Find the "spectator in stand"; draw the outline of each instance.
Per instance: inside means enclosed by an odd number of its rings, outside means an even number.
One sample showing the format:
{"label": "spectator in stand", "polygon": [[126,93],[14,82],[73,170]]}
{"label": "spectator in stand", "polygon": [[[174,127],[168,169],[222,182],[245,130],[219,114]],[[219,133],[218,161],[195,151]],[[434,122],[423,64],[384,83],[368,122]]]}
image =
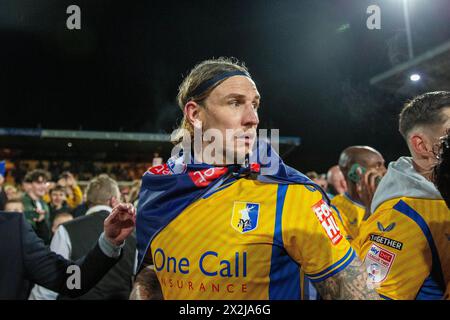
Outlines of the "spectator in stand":
{"label": "spectator in stand", "polygon": [[311,179],[311,180],[317,184],[325,191],[327,190],[327,186],[328,186],[327,182],[323,175],[319,175],[317,172],[313,171],[310,171],[306,173],[306,176]]}
{"label": "spectator in stand", "polygon": [[333,197],[344,193],[347,192],[347,184],[344,176],[338,165],[335,165],[330,168],[327,173],[328,190],[328,194],[331,194]]}
{"label": "spectator in stand", "polygon": [[18,161],[13,170],[12,175],[13,176],[15,181],[18,182],[19,182],[23,181],[25,176],[28,171],[28,165],[19,161]]}
{"label": "spectator in stand", "polygon": [[47,244],[50,242],[50,231],[49,224],[50,210],[47,204],[43,199],[47,189],[47,182],[49,179],[49,172],[39,169],[35,170],[31,171],[25,176],[24,181],[25,185],[28,184],[25,191],[26,191],[22,198],[22,202],[24,206],[25,217],[32,226],[38,236]]}
{"label": "spectator in stand", "polygon": [[154,166],[161,165],[163,161],[163,160],[162,156],[161,158],[158,152],[155,152],[153,155],[152,166]]}
{"label": "spectator in stand", "polygon": [[0,211],[4,209],[7,200],[8,200],[6,192],[5,192],[3,184],[4,184],[5,178],[4,180],[6,170],[5,169],[5,161],[1,161],[0,164]]}
{"label": "spectator in stand", "polygon": [[21,197],[16,187],[11,185],[5,185],[4,190],[6,194],[8,200],[11,200],[16,199]]}
{"label": "spectator in stand", "polygon": [[[43,198],[43,200],[47,202],[49,204],[51,202],[50,191],[51,190],[56,186],[56,183],[52,181],[48,181],[47,184],[47,191]],[[50,177],[53,177],[51,176],[53,175],[49,174]]]}
{"label": "spectator in stand", "polygon": [[135,180],[132,185],[128,196],[128,202],[132,204],[136,207],[137,207],[138,200],[139,196],[139,192],[141,188],[141,180]]}
{"label": "spectator in stand", "polygon": [[81,190],[77,183],[77,182],[72,173],[66,171],[61,174],[57,183],[57,184],[66,188],[66,196],[67,196],[66,200],[69,207],[73,209],[75,208],[82,203],[82,199],[83,195]]}
{"label": "spectator in stand", "polygon": [[22,202],[20,199],[16,199],[14,200],[8,200],[5,205],[4,211],[7,212],[16,212],[23,213],[24,211],[24,207]]}
{"label": "spectator in stand", "polygon": [[315,171],[310,171],[306,173],[306,175],[309,179],[313,180],[314,179],[318,179],[319,177],[318,173]]}
{"label": "spectator in stand", "polygon": [[27,177],[25,176],[22,181],[21,188],[22,189],[24,194],[29,193],[31,189],[32,185],[31,187],[31,182],[27,180]]}
{"label": "spectator in stand", "polygon": [[68,205],[66,199],[66,188],[59,185],[56,185],[55,187],[50,190],[50,201],[49,205],[50,209],[50,223],[53,224],[53,222],[57,214],[62,213],[71,213],[71,209]]}

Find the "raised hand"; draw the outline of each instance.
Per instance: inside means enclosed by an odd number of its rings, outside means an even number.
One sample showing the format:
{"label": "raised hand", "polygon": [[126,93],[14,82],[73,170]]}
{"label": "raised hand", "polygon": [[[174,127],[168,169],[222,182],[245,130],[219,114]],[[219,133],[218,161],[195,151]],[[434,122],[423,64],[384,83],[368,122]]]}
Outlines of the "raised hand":
{"label": "raised hand", "polygon": [[136,221],[136,211],[133,205],[131,204],[120,203],[112,209],[111,214],[105,219],[104,224],[104,230],[106,238],[112,243],[117,246],[121,245],[126,238],[132,233],[135,227]]}

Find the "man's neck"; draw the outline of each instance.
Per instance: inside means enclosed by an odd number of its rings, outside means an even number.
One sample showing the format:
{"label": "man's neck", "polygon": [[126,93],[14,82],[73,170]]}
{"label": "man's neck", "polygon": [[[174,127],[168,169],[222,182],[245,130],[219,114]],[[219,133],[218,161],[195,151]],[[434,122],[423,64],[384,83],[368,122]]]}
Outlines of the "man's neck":
{"label": "man's neck", "polygon": [[364,206],[363,203],[360,198],[357,192],[356,191],[356,186],[350,186],[350,184],[348,184],[349,186],[348,191],[345,193],[349,196],[350,200],[351,200],[363,206]]}
{"label": "man's neck", "polygon": [[[201,159],[201,162],[210,165],[219,167],[223,167],[233,165],[238,165],[243,166],[245,165],[248,154],[246,154],[244,158],[240,157],[238,158],[236,154],[234,154],[231,156],[225,153],[223,155],[219,156],[211,156],[206,157],[202,154],[197,154],[195,153],[191,156],[193,156],[195,160]],[[202,153],[209,144],[209,143],[205,144],[204,144],[202,148]]]}
{"label": "man's neck", "polygon": [[54,205],[54,208],[58,210],[62,208],[64,206],[61,204],[57,205]]}
{"label": "man's neck", "polygon": [[430,166],[425,164],[425,160],[422,161],[414,159],[412,161],[413,167],[417,172],[418,173],[428,180],[431,181],[431,179],[433,171],[433,167],[430,168]]}

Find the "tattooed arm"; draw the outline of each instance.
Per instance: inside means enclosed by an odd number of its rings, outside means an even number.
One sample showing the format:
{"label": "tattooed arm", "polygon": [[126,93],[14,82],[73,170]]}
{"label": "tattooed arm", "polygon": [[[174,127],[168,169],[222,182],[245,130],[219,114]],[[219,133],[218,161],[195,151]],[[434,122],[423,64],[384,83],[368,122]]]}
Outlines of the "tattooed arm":
{"label": "tattooed arm", "polygon": [[130,295],[130,300],[163,300],[162,291],[154,269],[154,265],[147,265],[139,272],[135,280],[132,291]]}
{"label": "tattooed arm", "polygon": [[376,291],[367,287],[367,278],[368,276],[363,264],[356,256],[353,261],[343,270],[321,282],[314,284],[323,299],[328,300],[334,299],[335,300],[379,300],[380,298]]}

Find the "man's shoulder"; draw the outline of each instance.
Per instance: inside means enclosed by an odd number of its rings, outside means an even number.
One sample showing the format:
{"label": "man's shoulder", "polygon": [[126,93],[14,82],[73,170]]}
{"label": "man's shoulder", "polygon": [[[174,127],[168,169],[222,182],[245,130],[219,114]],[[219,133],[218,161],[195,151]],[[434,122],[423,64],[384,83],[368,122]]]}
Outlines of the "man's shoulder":
{"label": "man's shoulder", "polygon": [[291,210],[297,211],[314,210],[315,207],[329,206],[328,201],[322,192],[318,189],[310,185],[298,184],[290,184],[287,188],[285,199],[285,207],[287,206]]}
{"label": "man's shoulder", "polygon": [[3,224],[19,224],[22,222],[23,218],[23,214],[15,212],[12,212],[0,211],[0,225]]}
{"label": "man's shoulder", "polygon": [[21,198],[21,201],[25,204],[31,203],[29,204],[31,204],[33,200],[32,199],[28,194],[29,193],[24,193]]}
{"label": "man's shoulder", "polygon": [[413,198],[407,197],[401,197],[388,200],[381,204],[362,226],[361,233],[365,234],[374,230],[384,233],[391,232],[396,234],[400,232],[406,235],[410,238],[415,234],[422,234],[428,229],[430,224],[436,219],[443,218],[450,221],[450,216],[443,200]]}
{"label": "man's shoulder", "polygon": [[109,212],[105,210],[100,210],[95,212],[94,212],[87,215],[81,216],[69,221],[62,224],[64,227],[68,227],[69,228],[73,226],[87,225],[90,224],[95,221],[103,221],[109,214]]}
{"label": "man's shoulder", "polygon": [[317,198],[324,198],[323,194],[319,189],[312,185],[304,184],[289,184],[288,186],[288,190],[293,193],[297,195],[302,195],[308,197]]}
{"label": "man's shoulder", "polygon": [[390,199],[380,204],[375,211],[373,215],[381,214],[388,211],[395,212],[408,215],[414,214],[416,215],[425,216],[432,212],[440,211],[448,213],[448,209],[443,199],[435,199],[417,198],[405,196]]}
{"label": "man's shoulder", "polygon": [[349,201],[347,201],[347,200],[343,194],[339,194],[335,196],[331,199],[331,204],[338,206],[343,204]]}
{"label": "man's shoulder", "polygon": [[[23,213],[11,212],[0,211],[0,235],[3,240],[3,248],[9,248],[9,250],[12,250],[10,253],[15,250],[10,249],[16,244],[21,243],[22,246],[24,241],[30,240],[33,244],[36,236],[32,230]],[[19,242],[18,239],[22,239]]]}
{"label": "man's shoulder", "polygon": [[43,199],[41,198],[39,201],[44,209],[46,211],[50,211],[50,207],[48,203]]}

